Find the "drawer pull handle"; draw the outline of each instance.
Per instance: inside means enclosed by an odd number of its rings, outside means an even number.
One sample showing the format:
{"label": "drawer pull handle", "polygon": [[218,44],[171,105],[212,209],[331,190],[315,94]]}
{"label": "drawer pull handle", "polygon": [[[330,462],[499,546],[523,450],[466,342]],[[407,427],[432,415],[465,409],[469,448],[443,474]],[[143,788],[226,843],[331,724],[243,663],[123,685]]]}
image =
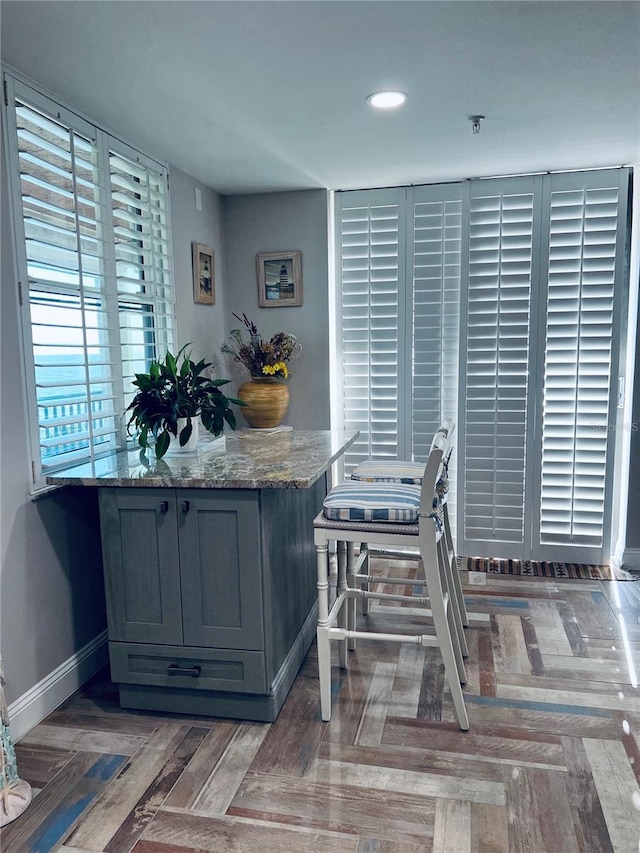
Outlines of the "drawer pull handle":
{"label": "drawer pull handle", "polygon": [[187,666],[182,666],[174,664],[168,665],[168,674],[171,676],[181,676],[200,677],[201,665]]}
{"label": "drawer pull handle", "polygon": [[190,505],[188,500],[186,500],[182,502],[182,512],[185,513],[189,512]]}
{"label": "drawer pull handle", "polygon": [[160,509],[161,513],[167,513],[169,509],[169,502],[165,500],[160,502]]}

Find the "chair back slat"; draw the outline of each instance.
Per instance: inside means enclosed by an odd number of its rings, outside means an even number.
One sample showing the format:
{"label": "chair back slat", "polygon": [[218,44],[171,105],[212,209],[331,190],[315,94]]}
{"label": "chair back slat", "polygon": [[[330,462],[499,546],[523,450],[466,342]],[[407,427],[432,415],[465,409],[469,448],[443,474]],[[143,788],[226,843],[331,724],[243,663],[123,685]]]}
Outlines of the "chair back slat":
{"label": "chair back slat", "polygon": [[[432,440],[430,449],[434,448],[436,440],[440,437],[444,437],[448,442],[451,449],[453,448],[452,437],[455,430],[455,421],[450,417],[444,419],[436,431]],[[449,450],[450,455],[451,450]]]}

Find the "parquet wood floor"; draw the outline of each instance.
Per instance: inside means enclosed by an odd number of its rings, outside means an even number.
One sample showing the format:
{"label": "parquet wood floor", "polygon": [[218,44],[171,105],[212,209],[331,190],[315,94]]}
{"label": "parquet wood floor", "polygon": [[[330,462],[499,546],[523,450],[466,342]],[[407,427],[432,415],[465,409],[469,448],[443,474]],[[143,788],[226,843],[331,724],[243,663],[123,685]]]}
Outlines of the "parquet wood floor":
{"label": "parquet wood floor", "polygon": [[[267,724],[120,710],[116,690],[104,672],[36,727],[17,746],[18,769],[37,792],[31,807],[1,834],[2,853],[99,852],[115,853],[403,853],[638,853],[640,838],[640,702],[636,673],[640,668],[640,583],[523,579],[472,573],[463,575],[470,614],[467,704],[472,729],[464,734],[457,728],[437,649],[360,642],[347,671],[333,670],[334,701],[332,722],[320,721],[315,646],[311,649],[276,723]],[[398,625],[398,606],[373,606],[369,621],[383,632]],[[404,618],[419,625],[425,614],[403,606]]]}

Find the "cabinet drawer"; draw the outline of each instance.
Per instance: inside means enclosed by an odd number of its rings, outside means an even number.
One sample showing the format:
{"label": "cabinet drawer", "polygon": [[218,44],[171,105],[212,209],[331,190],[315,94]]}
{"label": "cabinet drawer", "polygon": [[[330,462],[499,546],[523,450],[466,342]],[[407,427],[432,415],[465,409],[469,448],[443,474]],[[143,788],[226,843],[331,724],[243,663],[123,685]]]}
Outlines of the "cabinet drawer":
{"label": "cabinet drawer", "polygon": [[145,644],[110,642],[109,647],[112,680],[116,682],[141,685],[252,693],[266,693],[266,678],[263,652],[164,646]]}

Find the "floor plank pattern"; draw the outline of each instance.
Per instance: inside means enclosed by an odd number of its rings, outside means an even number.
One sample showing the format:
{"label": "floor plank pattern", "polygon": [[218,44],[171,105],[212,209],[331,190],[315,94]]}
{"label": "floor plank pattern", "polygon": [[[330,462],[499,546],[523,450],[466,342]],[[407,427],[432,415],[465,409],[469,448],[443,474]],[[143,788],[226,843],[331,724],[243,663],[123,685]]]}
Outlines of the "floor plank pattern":
{"label": "floor plank pattern", "polygon": [[[406,645],[359,642],[346,671],[333,664],[334,705],[331,723],[320,720],[315,645],[310,650],[277,721],[272,724],[123,710],[105,670],[16,744],[19,773],[34,787],[35,799],[27,811],[0,833],[2,853],[358,853],[638,853],[640,841],[640,584],[522,577],[462,572],[470,619],[468,673],[465,695],[471,726],[467,734],[459,731],[438,650]],[[399,617],[432,631],[431,619],[415,608],[373,605],[369,620],[383,631],[399,625]]]}

